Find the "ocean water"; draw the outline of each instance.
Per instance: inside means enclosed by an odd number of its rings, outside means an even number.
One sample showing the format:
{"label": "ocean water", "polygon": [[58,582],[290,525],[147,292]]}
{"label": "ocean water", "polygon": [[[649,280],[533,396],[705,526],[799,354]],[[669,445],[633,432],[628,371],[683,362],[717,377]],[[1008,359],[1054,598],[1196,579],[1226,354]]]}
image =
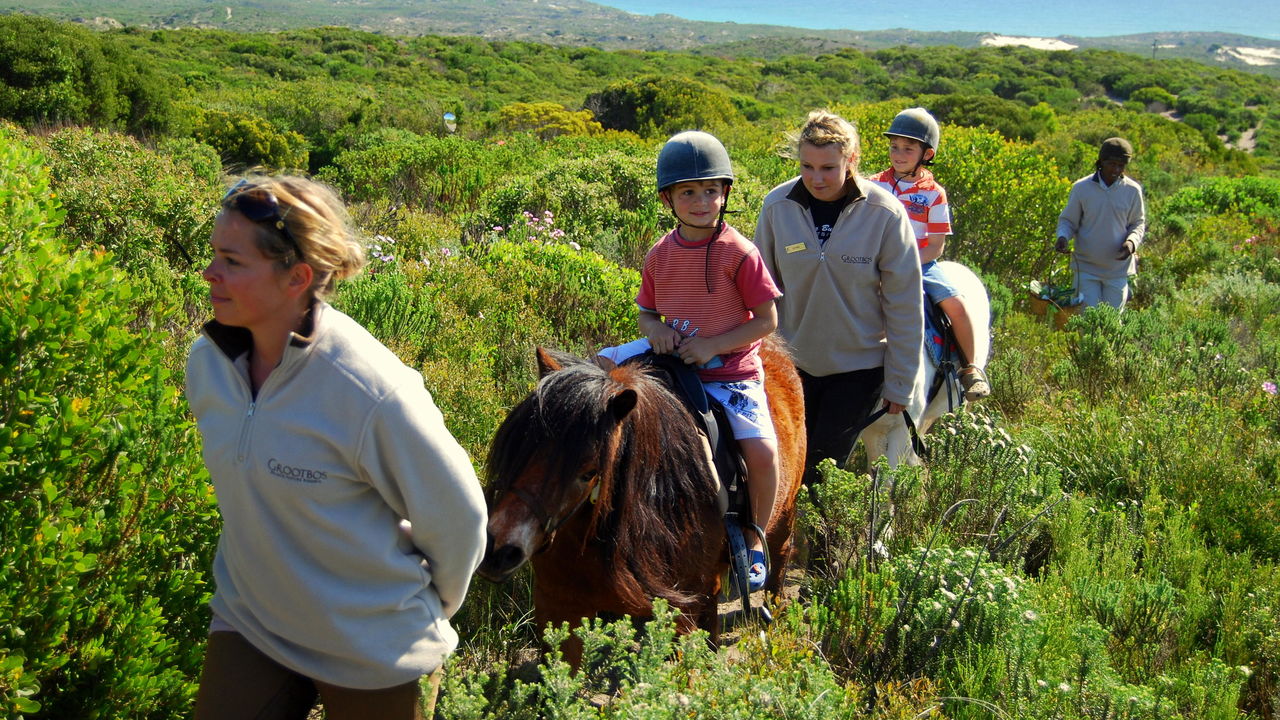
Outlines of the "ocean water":
{"label": "ocean water", "polygon": [[1160,0],[986,0],[967,4],[952,0],[921,0],[865,2],[819,2],[797,3],[774,0],[612,0],[595,2],[637,14],[653,15],[663,13],[694,20],[781,25],[819,29],[878,30],[902,28],[924,31],[965,31],[1052,38],[1058,36],[1099,37],[1168,31],[1227,32],[1280,41],[1280,5],[1272,4],[1276,0]]}

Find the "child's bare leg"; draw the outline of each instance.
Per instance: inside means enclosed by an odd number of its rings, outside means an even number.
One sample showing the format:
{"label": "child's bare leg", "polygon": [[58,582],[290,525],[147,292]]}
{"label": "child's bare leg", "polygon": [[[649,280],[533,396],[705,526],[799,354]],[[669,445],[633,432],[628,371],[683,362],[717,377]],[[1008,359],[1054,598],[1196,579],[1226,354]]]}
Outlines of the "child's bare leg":
{"label": "child's bare leg", "polygon": [[973,324],[965,307],[959,297],[952,297],[942,300],[939,304],[951,322],[952,328],[957,344],[966,364],[973,363],[975,341]]}
{"label": "child's bare leg", "polygon": [[990,394],[990,387],[985,375],[974,365],[975,335],[973,324],[967,310],[959,297],[950,297],[938,303],[950,320],[957,345],[966,365],[960,372],[962,383],[966,391],[966,399],[977,400]]}
{"label": "child's bare leg", "polygon": [[[739,440],[747,470],[747,481],[754,520],[763,529],[767,529],[774,509],[778,482],[777,454],[776,439],[747,438]],[[758,537],[753,533],[749,533],[746,537],[755,539],[747,541],[751,550],[763,550],[764,545],[763,538]]]}

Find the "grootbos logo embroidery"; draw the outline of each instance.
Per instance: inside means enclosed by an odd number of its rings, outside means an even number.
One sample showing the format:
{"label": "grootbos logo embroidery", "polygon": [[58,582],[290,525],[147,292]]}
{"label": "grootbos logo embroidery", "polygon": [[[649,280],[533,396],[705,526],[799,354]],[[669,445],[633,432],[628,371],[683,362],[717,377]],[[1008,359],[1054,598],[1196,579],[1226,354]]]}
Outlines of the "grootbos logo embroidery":
{"label": "grootbos logo embroidery", "polygon": [[323,471],[286,465],[274,458],[270,458],[267,464],[270,474],[290,481],[314,484],[323,483],[327,478],[327,474]]}
{"label": "grootbos logo embroidery", "polygon": [[855,264],[869,264],[872,262],[872,258],[868,256],[853,256],[845,254],[841,255],[841,259],[844,263]]}

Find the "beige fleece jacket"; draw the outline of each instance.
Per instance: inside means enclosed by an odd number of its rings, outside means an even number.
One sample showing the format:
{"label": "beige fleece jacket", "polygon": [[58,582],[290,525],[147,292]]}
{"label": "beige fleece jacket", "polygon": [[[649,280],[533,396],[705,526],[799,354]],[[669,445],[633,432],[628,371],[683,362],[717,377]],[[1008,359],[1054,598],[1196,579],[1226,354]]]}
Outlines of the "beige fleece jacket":
{"label": "beige fleece jacket", "polygon": [[779,332],[791,343],[797,366],[813,376],[823,376],[881,366],[885,367],[885,399],[908,405],[916,384],[923,343],[923,300],[919,254],[910,222],[902,203],[867,179],[856,178],[850,202],[843,208],[826,243],[820,243],[808,206],[810,196],[798,176],[774,188],[765,198],[754,239],[783,296],[779,301]]}
{"label": "beige fleece jacket", "polygon": [[[420,377],[353,320],[324,303],[316,303],[309,337],[293,336],[281,362],[253,398],[247,376],[248,331],[211,322],[189,352],[186,393],[203,439],[203,455],[215,489],[224,524],[214,564],[216,591],[211,602],[215,615],[275,661],[308,677],[344,687],[374,689],[403,684],[437,668],[458,641],[448,619],[458,610],[485,547],[486,508],[468,455],[451,436]],[[400,520],[412,523],[408,534],[401,529]]]}

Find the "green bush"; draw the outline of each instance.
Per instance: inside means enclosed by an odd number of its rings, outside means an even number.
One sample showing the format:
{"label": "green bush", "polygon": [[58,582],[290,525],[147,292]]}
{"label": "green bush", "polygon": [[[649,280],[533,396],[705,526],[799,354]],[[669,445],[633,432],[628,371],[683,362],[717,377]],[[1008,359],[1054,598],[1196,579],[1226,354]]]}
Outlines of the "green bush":
{"label": "green bush", "polygon": [[[781,717],[809,720],[855,719],[868,717],[907,718],[929,712],[931,688],[926,681],[912,685],[887,683],[874,687],[844,682],[806,642],[783,634],[744,638],[734,659],[707,646],[705,633],[677,636],[674,615],[661,601],[655,603],[655,617],[637,631],[628,617],[610,624],[596,620],[572,633],[584,646],[584,668],[576,674],[555,650],[538,665],[536,681],[515,679],[515,669],[501,663],[492,668],[447,674],[438,710],[443,717],[459,720],[522,720],[608,718],[616,720],[653,720],[672,717],[744,719],[758,717]],[[554,648],[571,635],[565,627],[546,630],[546,643]]]}
{"label": "green bush", "polygon": [[[1062,178],[1053,160],[1023,144],[1008,141],[993,133],[976,129],[951,127],[947,129],[944,139],[944,154],[935,170],[938,181],[946,188],[953,213],[954,236],[948,239],[947,256],[986,274],[1015,285],[1043,276],[1052,265],[1060,261],[1049,252],[1045,242],[1053,233],[1071,185]],[[1002,168],[997,174],[990,171],[992,167]]]}
{"label": "green bush", "polygon": [[615,263],[638,268],[649,247],[664,233],[669,225],[667,212],[660,204],[653,186],[655,155],[640,158],[633,152],[607,150],[594,155],[568,158],[522,177],[517,177],[494,189],[487,199],[488,212],[484,221],[484,228],[502,227],[504,232],[526,226],[529,221],[525,213],[541,218],[549,211],[566,239],[599,253]]}
{"label": "green bush", "polygon": [[1280,179],[1272,177],[1248,176],[1239,178],[1221,177],[1208,178],[1197,184],[1181,188],[1166,201],[1164,209],[1167,213],[1189,216],[1230,213],[1258,217],[1267,217],[1280,220]]}
{"label": "green bush", "polygon": [[46,237],[51,229],[61,224],[64,213],[54,198],[47,169],[42,156],[25,142],[25,133],[14,127],[0,122],[0,258],[38,237]]}
{"label": "green bush", "polygon": [[101,248],[113,253],[119,265],[135,273],[171,274],[201,268],[222,187],[210,177],[207,151],[193,147],[186,148],[182,159],[147,149],[128,136],[86,129],[69,128],[48,136],[42,144],[48,156],[50,176],[66,213],[62,236],[70,248]]}
{"label": "green bush", "polygon": [[1045,124],[1023,103],[992,96],[954,94],[927,98],[928,106],[940,123],[969,127],[986,127],[996,131],[1008,139],[1034,140]]}
{"label": "green bush", "polygon": [[1176,102],[1176,98],[1173,94],[1161,87],[1149,86],[1137,90],[1130,94],[1129,100],[1138,102],[1149,107],[1153,105],[1162,106],[1161,110],[1173,108]]}
{"label": "green bush", "polygon": [[155,321],[173,313],[173,308],[149,308],[150,321],[139,321],[132,283],[100,252],[65,253],[43,230],[8,254],[0,265],[0,500],[0,684],[0,715],[91,718],[171,716],[188,708],[208,620],[203,606],[209,590],[205,574],[216,538],[216,514],[203,476],[196,431],[167,367],[166,333],[157,331]]}
{"label": "green bush", "polygon": [[474,458],[484,457],[492,434],[506,412],[525,392],[534,375],[533,346],[550,333],[512,297],[498,290],[484,272],[456,251],[445,247],[427,262],[396,263],[341,285],[334,304],[362,324],[407,363],[421,371],[452,433]]}
{"label": "green bush", "polygon": [[601,124],[595,121],[590,111],[571,111],[553,102],[541,102],[533,103],[517,102],[505,106],[499,110],[498,127],[507,132],[531,132],[543,140],[565,134],[578,135],[591,135],[603,131]]}
{"label": "green bush", "polygon": [[492,181],[493,161],[480,143],[453,136],[442,137],[422,136],[402,131],[394,131],[368,137],[357,146],[338,155],[331,166],[321,173],[319,177],[333,183],[351,200],[367,200],[383,198],[427,211],[450,212],[474,208],[483,189]]}
{"label": "green bush", "polygon": [[574,249],[565,244],[536,244],[526,243],[500,243],[478,258],[479,264],[488,271],[496,284],[510,294],[524,297],[524,304],[545,320],[558,347],[580,349],[585,353],[628,339],[637,333],[634,299],[639,288],[639,275],[636,271],[616,266],[594,253]]}
{"label": "green bush", "polygon": [[248,113],[217,110],[204,110],[195,124],[194,138],[218,150],[224,164],[248,168],[263,167],[275,170],[296,170],[308,168],[306,139],[294,132],[279,129],[265,119]]}
{"label": "green bush", "polygon": [[1234,597],[1233,602],[1246,600],[1229,590],[1241,573],[1252,573],[1247,564],[1205,547],[1196,533],[1194,511],[1185,510],[1153,493],[1137,501],[1094,506],[1082,501],[1053,521],[1056,558],[1039,597],[1052,602],[1058,612],[1083,613],[1087,625],[1096,628],[1094,657],[1071,658],[1070,640],[1051,653],[1061,659],[1047,662],[1043,672],[1075,674],[1079,693],[1108,687],[1128,691],[1123,682],[1148,685],[1126,702],[1115,696],[1120,708],[1131,702],[1130,713],[1143,709],[1168,717],[1238,717],[1236,708],[1247,674],[1202,654],[1189,639],[1202,634],[1218,634],[1224,623],[1233,624],[1242,617],[1224,618],[1213,597],[1220,591]]}
{"label": "green bush", "polygon": [[645,137],[665,137],[684,130],[715,130],[741,121],[741,117],[726,93],[696,80],[684,77],[649,76],[631,80],[621,81],[587,97],[584,105],[604,128],[636,132]]}
{"label": "green bush", "polygon": [[111,37],[98,34],[76,25],[23,14],[0,15],[0,104],[0,116],[27,124],[91,123],[142,133],[168,132],[174,123],[172,81],[159,75],[155,65],[125,48]]}

